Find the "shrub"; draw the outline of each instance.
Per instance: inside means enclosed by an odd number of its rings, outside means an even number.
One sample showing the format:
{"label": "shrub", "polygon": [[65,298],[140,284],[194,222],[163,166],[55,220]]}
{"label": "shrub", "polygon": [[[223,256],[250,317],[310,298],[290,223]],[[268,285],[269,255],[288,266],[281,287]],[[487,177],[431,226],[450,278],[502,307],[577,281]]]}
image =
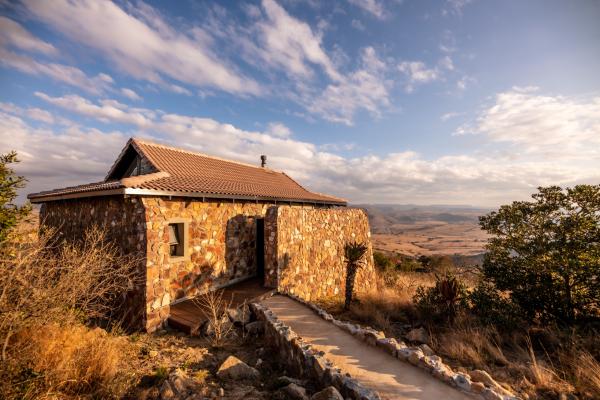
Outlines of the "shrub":
{"label": "shrub", "polygon": [[[35,240],[17,229],[11,232],[0,248],[0,343],[2,360],[0,398],[33,398],[42,393],[50,392],[82,395],[86,394],[109,398],[109,393],[117,392],[115,374],[125,344],[114,342],[99,329],[91,331],[82,325],[101,318],[110,323],[119,323],[116,312],[126,293],[137,285],[136,259],[119,255],[114,245],[106,241],[104,233],[96,229],[88,230],[79,244],[55,244],[51,233],[42,234]],[[14,393],[19,387],[26,392]]]}
{"label": "shrub", "polygon": [[394,268],[394,264],[393,262],[388,256],[381,252],[377,251],[376,250],[373,254],[374,262],[375,266],[382,272],[386,272]]}
{"label": "shrub", "polygon": [[481,282],[469,295],[469,300],[471,304],[473,312],[482,323],[495,325],[503,330],[510,330],[516,328],[522,320],[522,311],[517,304],[513,303],[510,299],[504,296],[489,283]]}
{"label": "shrub", "polygon": [[452,320],[458,311],[467,309],[467,290],[466,285],[449,272],[442,276],[436,276],[436,281],[435,286],[427,288],[420,286],[417,291],[414,297],[414,301],[422,316],[427,319],[445,319]]}
{"label": "shrub", "polygon": [[539,189],[538,193],[532,195],[534,201],[518,201],[480,218],[480,225],[492,236],[488,244],[482,267],[484,279],[492,284],[496,290],[507,293],[511,301],[519,306],[528,320],[550,321],[555,320],[567,323],[600,317],[600,185],[581,185],[564,190],[555,186]]}
{"label": "shrub", "polygon": [[10,232],[18,223],[22,219],[30,212],[31,208],[28,203],[22,206],[16,206],[13,202],[17,195],[17,189],[24,187],[25,183],[25,178],[21,176],[16,176],[14,172],[8,165],[19,162],[16,152],[11,152],[4,155],[0,155],[0,243],[5,240]]}

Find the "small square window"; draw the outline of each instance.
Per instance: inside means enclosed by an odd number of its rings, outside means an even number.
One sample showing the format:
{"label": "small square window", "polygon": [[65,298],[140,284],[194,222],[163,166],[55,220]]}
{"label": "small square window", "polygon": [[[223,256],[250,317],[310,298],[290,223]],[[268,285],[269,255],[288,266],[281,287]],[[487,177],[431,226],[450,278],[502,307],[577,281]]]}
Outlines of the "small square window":
{"label": "small square window", "polygon": [[172,223],[168,225],[168,227],[170,254],[171,257],[183,257],[185,254],[185,249],[184,247],[186,238],[185,237],[184,223]]}

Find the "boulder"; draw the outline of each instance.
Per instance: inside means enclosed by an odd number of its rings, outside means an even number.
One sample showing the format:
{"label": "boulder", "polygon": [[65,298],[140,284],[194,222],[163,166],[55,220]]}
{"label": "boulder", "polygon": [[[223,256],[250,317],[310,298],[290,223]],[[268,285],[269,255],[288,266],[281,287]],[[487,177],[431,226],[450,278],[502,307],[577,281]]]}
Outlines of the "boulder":
{"label": "boulder", "polygon": [[472,380],[476,382],[480,382],[490,387],[502,395],[511,397],[515,395],[506,389],[493,379],[486,371],[480,370],[472,370],[469,374]]}
{"label": "boulder", "polygon": [[256,379],[260,377],[259,371],[254,368],[249,366],[245,363],[236,357],[231,355],[222,363],[217,372],[217,376],[220,378],[231,379]]}
{"label": "boulder", "polygon": [[282,388],[282,392],[286,394],[287,398],[294,400],[308,400],[308,397],[305,388],[294,383],[290,383],[290,384]]}
{"label": "boulder", "polygon": [[426,356],[434,356],[435,354],[433,350],[426,344],[423,344],[419,346],[423,352]]}
{"label": "boulder", "polygon": [[330,386],[314,394],[310,399],[311,400],[344,400],[340,393],[339,392],[335,387],[331,386]]}
{"label": "boulder", "polygon": [[253,335],[258,335],[264,332],[264,322],[260,321],[254,321],[256,322],[252,322],[245,325],[245,329],[248,334]]}
{"label": "boulder", "polygon": [[292,378],[287,376],[281,376],[276,379],[275,382],[276,387],[284,387],[289,385],[293,383],[299,386],[301,386],[305,383],[299,379]]}
{"label": "boulder", "polygon": [[244,305],[237,308],[228,309],[227,314],[231,322],[237,325],[244,325],[250,322],[251,314],[250,310],[248,306],[244,304]]}
{"label": "boulder", "polygon": [[423,327],[417,329],[413,329],[405,336],[408,341],[415,342],[425,344],[429,342],[429,336],[427,332]]}
{"label": "boulder", "polygon": [[453,380],[457,387],[465,391],[470,391],[471,387],[471,381],[468,375],[462,373],[458,373],[454,375]]}

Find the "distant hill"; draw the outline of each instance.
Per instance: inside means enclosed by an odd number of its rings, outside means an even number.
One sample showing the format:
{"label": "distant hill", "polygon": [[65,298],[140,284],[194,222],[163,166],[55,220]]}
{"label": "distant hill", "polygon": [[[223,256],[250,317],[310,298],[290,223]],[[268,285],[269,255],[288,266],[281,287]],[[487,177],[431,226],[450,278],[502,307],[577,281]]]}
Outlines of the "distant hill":
{"label": "distant hill", "polygon": [[481,230],[478,224],[478,217],[490,213],[490,209],[465,206],[449,206],[437,205],[433,206],[358,204],[352,206],[361,208],[366,210],[373,235],[373,244],[375,249],[382,251],[414,256],[423,255],[446,255],[453,256],[459,264],[463,263],[467,264],[480,263],[484,247],[487,242],[487,233]]}
{"label": "distant hill", "polygon": [[442,205],[422,206],[407,204],[389,205],[391,204],[354,204],[353,207],[361,208],[366,210],[369,217],[372,233],[385,233],[389,234],[398,233],[406,230],[406,225],[416,224],[425,225],[443,223],[451,224],[466,223],[477,224],[479,216],[486,214],[492,210],[468,206],[456,206]]}

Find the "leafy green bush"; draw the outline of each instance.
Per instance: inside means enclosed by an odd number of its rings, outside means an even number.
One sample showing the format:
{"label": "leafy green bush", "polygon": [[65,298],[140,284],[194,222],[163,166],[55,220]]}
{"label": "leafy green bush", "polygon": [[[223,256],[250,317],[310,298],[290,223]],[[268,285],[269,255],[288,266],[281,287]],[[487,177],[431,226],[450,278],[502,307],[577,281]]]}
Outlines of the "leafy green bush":
{"label": "leafy green bush", "polygon": [[539,188],[539,192],[532,195],[534,201],[516,201],[480,218],[480,225],[492,236],[488,244],[482,267],[483,279],[493,286],[484,293],[492,295],[492,289],[508,295],[508,299],[522,310],[524,317],[530,321],[557,321],[570,324],[576,321],[600,317],[600,185],[580,185],[564,190],[556,186]]}
{"label": "leafy green bush", "polygon": [[522,320],[522,316],[523,312],[518,305],[511,301],[508,297],[504,296],[489,283],[482,282],[469,294],[468,298],[471,305],[471,310],[483,324],[489,325],[493,325],[504,330],[510,330],[517,327]]}
{"label": "leafy green bush", "polygon": [[14,151],[4,155],[0,155],[0,242],[5,241],[9,233],[18,223],[23,218],[31,211],[30,205],[26,204],[22,206],[16,206],[13,202],[17,196],[17,190],[25,186],[25,178],[21,176],[16,176],[13,169],[9,167],[9,164],[18,163],[17,155]]}
{"label": "leafy green bush", "polygon": [[435,286],[427,288],[419,286],[413,299],[423,319],[441,320],[440,319],[452,320],[456,315],[459,310],[466,310],[468,307],[468,293],[466,285],[451,273],[447,273],[442,276],[436,276],[436,282]]}
{"label": "leafy green bush", "polygon": [[394,262],[385,254],[381,252],[377,251],[376,250],[373,254],[375,266],[381,271],[386,272],[394,268]]}

